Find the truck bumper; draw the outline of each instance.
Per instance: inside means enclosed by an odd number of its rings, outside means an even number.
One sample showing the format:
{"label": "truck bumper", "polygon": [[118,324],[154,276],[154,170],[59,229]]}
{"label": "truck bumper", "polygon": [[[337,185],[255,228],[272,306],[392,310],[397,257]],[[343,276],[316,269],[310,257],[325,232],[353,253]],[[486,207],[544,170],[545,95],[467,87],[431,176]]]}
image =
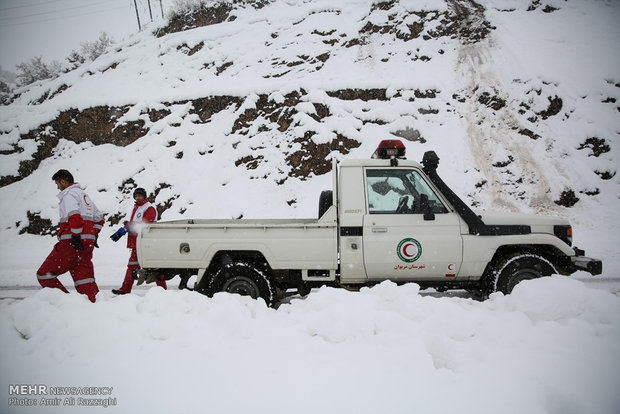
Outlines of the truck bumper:
{"label": "truck bumper", "polygon": [[574,248],[576,255],[571,257],[571,262],[574,267],[578,270],[583,270],[588,272],[594,275],[598,275],[602,273],[602,261],[600,260],[584,256],[585,252],[577,248]]}

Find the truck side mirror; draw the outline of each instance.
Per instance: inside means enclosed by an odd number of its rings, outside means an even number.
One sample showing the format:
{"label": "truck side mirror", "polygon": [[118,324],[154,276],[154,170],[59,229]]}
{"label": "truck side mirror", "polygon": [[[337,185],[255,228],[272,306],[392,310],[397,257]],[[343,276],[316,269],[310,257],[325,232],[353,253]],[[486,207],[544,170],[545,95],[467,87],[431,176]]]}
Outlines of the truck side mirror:
{"label": "truck side mirror", "polygon": [[431,221],[435,220],[435,215],[432,211],[429,201],[428,196],[425,194],[421,194],[420,199],[420,201],[421,209],[424,215],[424,220],[427,221]]}

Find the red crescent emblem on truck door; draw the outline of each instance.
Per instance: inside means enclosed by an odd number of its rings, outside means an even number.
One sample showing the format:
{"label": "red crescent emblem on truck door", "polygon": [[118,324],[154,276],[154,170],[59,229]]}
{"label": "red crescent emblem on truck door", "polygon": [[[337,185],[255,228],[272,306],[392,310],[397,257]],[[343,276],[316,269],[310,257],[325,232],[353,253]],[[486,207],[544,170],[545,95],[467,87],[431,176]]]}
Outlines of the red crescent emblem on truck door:
{"label": "red crescent emblem on truck door", "polygon": [[419,259],[422,253],[422,246],[416,239],[410,238],[405,239],[401,240],[397,247],[397,254],[400,259],[404,262],[409,263],[414,262]]}

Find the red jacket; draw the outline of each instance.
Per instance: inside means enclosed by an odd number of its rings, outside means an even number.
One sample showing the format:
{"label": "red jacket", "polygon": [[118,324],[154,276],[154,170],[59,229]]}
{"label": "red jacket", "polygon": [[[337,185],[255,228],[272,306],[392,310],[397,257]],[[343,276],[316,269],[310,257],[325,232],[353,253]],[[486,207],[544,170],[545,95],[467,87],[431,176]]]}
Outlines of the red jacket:
{"label": "red jacket", "polygon": [[136,242],[139,229],[141,223],[149,223],[156,222],[158,218],[156,209],[151,202],[147,199],[140,202],[136,202],[133,209],[129,223],[126,226],[128,230],[127,248],[136,249]]}

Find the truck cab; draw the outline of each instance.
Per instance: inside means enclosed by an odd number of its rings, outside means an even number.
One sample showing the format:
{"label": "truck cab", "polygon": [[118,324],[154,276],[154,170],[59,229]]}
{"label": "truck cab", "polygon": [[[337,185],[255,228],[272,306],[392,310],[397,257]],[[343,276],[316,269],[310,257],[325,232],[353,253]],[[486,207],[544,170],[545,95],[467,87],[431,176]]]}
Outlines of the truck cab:
{"label": "truck cab", "polygon": [[356,283],[389,279],[396,281],[417,280],[431,280],[445,277],[446,273],[456,278],[462,261],[463,241],[461,234],[464,223],[452,206],[425,176],[420,165],[412,161],[400,160],[396,166],[387,159],[343,161],[340,171],[340,184],[338,196],[341,260],[346,266],[341,267],[341,279],[346,283]]}

